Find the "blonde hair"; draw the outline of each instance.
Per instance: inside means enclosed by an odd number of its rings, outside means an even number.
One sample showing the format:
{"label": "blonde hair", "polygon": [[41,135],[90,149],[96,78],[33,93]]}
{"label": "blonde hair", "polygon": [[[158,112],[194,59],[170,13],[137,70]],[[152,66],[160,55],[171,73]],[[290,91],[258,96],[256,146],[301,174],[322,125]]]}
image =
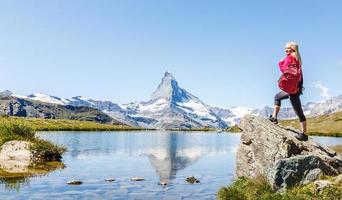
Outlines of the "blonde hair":
{"label": "blonde hair", "polygon": [[287,41],[286,46],[290,46],[291,48],[294,52],[295,56],[297,60],[302,66],[302,62],[299,50],[299,47],[297,43],[295,42],[288,42]]}

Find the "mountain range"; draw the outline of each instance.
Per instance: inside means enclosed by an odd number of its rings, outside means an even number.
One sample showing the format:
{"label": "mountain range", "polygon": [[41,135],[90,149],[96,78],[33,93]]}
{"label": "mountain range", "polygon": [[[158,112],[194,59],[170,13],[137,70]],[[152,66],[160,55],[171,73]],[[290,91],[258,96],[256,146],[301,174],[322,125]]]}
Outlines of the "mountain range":
{"label": "mountain range", "polygon": [[[238,123],[243,116],[247,114],[257,115],[267,117],[272,113],[273,108],[266,106],[261,109],[256,109],[236,106],[229,108],[224,108],[207,104],[202,101],[197,97],[181,87],[170,72],[165,72],[164,76],[157,88],[152,94],[150,100],[139,102],[133,102],[125,104],[119,104],[109,101],[105,101],[95,100],[79,96],[66,99],[41,93],[37,93],[25,96],[14,94],[8,90],[0,92],[0,96],[26,100],[33,102],[39,102],[45,104],[53,104],[65,107],[69,106],[74,107],[84,107],[98,110],[112,118],[116,122],[138,127],[164,129],[179,129],[202,128],[206,127],[223,129]],[[319,102],[311,102],[303,105],[303,110],[307,116],[314,116],[333,113],[334,112],[342,111],[342,94],[325,101]],[[284,106],[279,114],[279,118],[284,119],[295,118],[296,116],[292,109]]]}

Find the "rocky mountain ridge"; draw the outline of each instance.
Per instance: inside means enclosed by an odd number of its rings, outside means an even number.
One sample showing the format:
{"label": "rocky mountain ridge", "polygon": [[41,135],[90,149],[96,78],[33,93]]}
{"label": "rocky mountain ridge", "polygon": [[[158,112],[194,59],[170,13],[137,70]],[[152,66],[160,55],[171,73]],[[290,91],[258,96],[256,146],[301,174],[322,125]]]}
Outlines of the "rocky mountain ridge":
{"label": "rocky mountain ridge", "polygon": [[102,112],[96,109],[88,107],[82,106],[62,105],[50,103],[46,103],[39,101],[32,100],[23,98],[19,98],[12,96],[0,96],[0,115],[14,116],[23,117],[44,118],[49,119],[65,119],[85,121],[92,121],[101,123],[114,124],[121,124],[121,123]]}
{"label": "rocky mountain ridge", "polygon": [[[273,111],[272,107],[266,106],[261,109],[256,109],[236,106],[229,108],[224,108],[207,104],[202,101],[197,97],[180,87],[173,75],[169,72],[165,72],[164,76],[157,88],[152,94],[150,100],[145,102],[133,102],[126,104],[119,104],[109,101],[105,101],[95,100],[80,96],[77,96],[67,99],[62,98],[41,93],[37,93],[26,96],[17,95],[7,90],[1,93],[0,96],[12,96],[21,99],[33,100],[38,101],[66,106],[80,106],[94,108],[103,112],[122,123],[134,126],[149,128],[169,129],[172,128],[201,128],[205,127],[222,128],[238,124],[242,117],[248,114],[257,116],[268,117]],[[342,95],[320,102],[310,102],[302,106],[303,110],[308,117],[342,111]],[[297,118],[291,107],[282,107],[278,117],[281,119]]]}

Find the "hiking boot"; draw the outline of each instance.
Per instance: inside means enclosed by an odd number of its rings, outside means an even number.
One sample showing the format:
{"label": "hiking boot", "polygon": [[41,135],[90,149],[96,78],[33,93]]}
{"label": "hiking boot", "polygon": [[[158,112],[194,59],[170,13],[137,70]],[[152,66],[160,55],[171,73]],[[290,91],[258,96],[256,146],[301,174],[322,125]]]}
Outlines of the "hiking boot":
{"label": "hiking boot", "polygon": [[308,136],[307,135],[303,133],[299,133],[299,134],[295,136],[298,140],[303,141],[307,141],[308,140]]}
{"label": "hiking boot", "polygon": [[277,118],[274,118],[271,114],[269,118],[269,119],[272,123],[277,124],[278,124],[278,122]]}

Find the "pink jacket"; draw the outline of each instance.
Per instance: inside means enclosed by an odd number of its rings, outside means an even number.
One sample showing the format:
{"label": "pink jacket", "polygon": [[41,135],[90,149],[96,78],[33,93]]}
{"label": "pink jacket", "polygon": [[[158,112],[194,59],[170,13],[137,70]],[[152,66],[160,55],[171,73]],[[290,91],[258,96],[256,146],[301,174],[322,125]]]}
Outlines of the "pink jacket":
{"label": "pink jacket", "polygon": [[281,72],[283,73],[291,63],[296,63],[299,68],[301,68],[300,64],[296,59],[296,58],[290,55],[289,55],[287,56],[283,59],[283,60],[279,62],[279,67]]}

